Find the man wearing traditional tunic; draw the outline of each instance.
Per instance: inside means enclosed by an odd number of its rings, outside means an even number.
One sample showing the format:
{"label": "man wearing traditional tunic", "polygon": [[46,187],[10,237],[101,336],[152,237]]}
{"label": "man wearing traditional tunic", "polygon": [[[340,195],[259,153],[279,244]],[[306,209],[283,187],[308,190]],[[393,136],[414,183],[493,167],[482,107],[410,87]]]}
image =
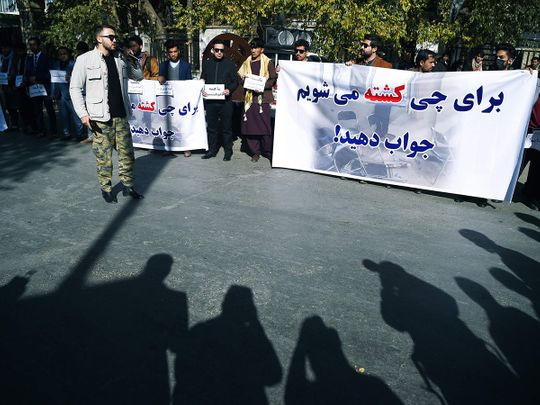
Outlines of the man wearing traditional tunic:
{"label": "man wearing traditional tunic", "polygon": [[250,42],[251,50],[251,56],[246,59],[238,71],[240,77],[243,81],[248,73],[265,77],[266,81],[262,94],[245,88],[244,105],[244,115],[242,120],[241,129],[242,135],[246,136],[247,142],[252,155],[251,160],[257,162],[261,154],[271,160],[272,154],[273,143],[270,113],[270,105],[273,100],[272,89],[276,80],[276,71],[273,63],[264,53],[264,43],[261,39],[257,38]]}

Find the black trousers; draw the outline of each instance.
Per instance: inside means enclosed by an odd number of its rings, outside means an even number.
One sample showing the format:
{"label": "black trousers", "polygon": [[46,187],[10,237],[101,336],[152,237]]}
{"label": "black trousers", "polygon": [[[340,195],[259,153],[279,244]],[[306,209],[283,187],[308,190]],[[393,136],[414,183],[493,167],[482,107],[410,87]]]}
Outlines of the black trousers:
{"label": "black trousers", "polygon": [[44,104],[47,111],[49,121],[49,130],[51,134],[56,134],[57,130],[55,110],[54,111],[54,106],[50,97],[39,96],[31,98],[32,108],[34,116],[33,129],[39,132],[44,132],[45,130],[44,125],[43,106]]}
{"label": "black trousers", "polygon": [[523,168],[529,161],[530,163],[529,170],[527,178],[524,189],[524,192],[527,197],[531,199],[540,199],[540,151],[530,148],[526,150],[525,155],[523,161]]}
{"label": "black trousers", "polygon": [[211,101],[205,102],[205,106],[207,125],[207,129],[209,150],[208,153],[215,155],[219,151],[220,145],[219,133],[221,128],[222,138],[222,144],[226,155],[228,154],[232,154],[233,136],[232,131],[232,125],[233,103],[230,101],[218,102],[220,101]]}

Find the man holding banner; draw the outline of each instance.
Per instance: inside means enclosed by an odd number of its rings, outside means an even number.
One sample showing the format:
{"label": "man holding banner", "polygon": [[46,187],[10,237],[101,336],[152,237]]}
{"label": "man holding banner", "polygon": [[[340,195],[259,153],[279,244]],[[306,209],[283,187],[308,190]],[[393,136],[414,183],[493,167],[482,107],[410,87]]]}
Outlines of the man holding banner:
{"label": "man holding banner", "polygon": [[[137,61],[130,52],[126,50],[126,56],[121,57],[116,53],[117,47],[117,36],[115,32],[115,28],[109,25],[102,25],[96,28],[95,33],[97,44],[96,48],[78,57],[73,70],[70,85],[70,93],[75,110],[84,125],[93,131],[93,149],[96,159],[98,177],[103,197],[107,203],[117,203],[116,197],[112,192],[112,151],[114,147],[118,150],[119,162],[119,176],[123,186],[123,195],[138,199],[144,198],[133,187],[134,177],[133,173],[134,153],[131,135],[127,117],[131,111],[126,83],[128,78],[139,81],[143,79],[142,71]],[[123,76],[125,71],[128,77]]]}
{"label": "man holding banner", "polygon": [[232,147],[233,143],[232,128],[232,123],[233,105],[230,97],[232,93],[238,86],[236,67],[232,61],[224,57],[225,49],[225,41],[218,40],[214,42],[211,52],[213,56],[203,62],[202,69],[201,78],[205,83],[205,87],[202,94],[205,99],[205,106],[207,125],[209,150],[201,159],[207,159],[215,157],[219,149],[219,141],[218,137],[219,125],[219,121],[221,121],[223,140],[223,145],[225,153],[223,161],[230,161],[233,153]]}

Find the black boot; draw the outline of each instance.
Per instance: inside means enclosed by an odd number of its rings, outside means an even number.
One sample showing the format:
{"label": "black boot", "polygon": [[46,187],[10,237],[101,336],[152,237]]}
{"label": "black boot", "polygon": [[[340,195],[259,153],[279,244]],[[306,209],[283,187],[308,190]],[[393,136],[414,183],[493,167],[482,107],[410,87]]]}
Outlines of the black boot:
{"label": "black boot", "polygon": [[111,192],[113,191],[106,191],[102,190],[102,195],[104,199],[107,203],[116,203],[118,202],[116,196]]}
{"label": "black boot", "polygon": [[144,196],[140,194],[132,187],[128,187],[124,186],[123,191],[123,196],[130,196],[134,199],[139,200],[144,198]]}

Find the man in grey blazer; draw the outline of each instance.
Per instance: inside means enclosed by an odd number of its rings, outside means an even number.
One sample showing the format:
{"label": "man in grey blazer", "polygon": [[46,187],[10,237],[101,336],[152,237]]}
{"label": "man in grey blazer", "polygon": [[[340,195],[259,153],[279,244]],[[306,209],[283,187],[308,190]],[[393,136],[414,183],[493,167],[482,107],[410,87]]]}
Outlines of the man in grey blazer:
{"label": "man in grey blazer", "polygon": [[70,94],[74,108],[82,123],[93,132],[93,142],[92,146],[96,159],[97,173],[103,197],[107,203],[117,203],[116,197],[112,192],[112,149],[117,148],[119,160],[118,167],[119,177],[123,185],[123,195],[138,199],[144,198],[133,189],[134,178],[133,174],[134,158],[134,152],[130,130],[127,118],[131,111],[127,89],[127,78],[138,81],[143,79],[143,72],[137,60],[130,55],[130,51],[126,50],[124,54],[118,54],[117,49],[117,38],[114,27],[104,24],[96,28],[95,33],[97,45],[94,49],[78,57],[73,70],[70,83]]}

